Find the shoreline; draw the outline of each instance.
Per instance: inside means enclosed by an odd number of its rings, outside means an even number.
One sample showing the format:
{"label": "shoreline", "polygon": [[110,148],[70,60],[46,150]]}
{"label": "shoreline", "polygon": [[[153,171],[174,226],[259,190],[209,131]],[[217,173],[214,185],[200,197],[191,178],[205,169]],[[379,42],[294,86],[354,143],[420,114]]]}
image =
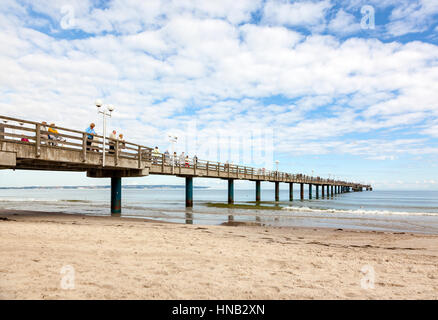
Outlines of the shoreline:
{"label": "shoreline", "polygon": [[[0,210],[0,248],[3,256],[0,260],[0,299],[293,299],[438,299],[438,236],[412,233],[299,227],[187,225],[141,218],[122,218],[28,211]],[[75,272],[75,289],[62,289],[60,284],[62,279],[61,268],[72,265]],[[370,269],[374,275],[374,289],[362,287]]]}

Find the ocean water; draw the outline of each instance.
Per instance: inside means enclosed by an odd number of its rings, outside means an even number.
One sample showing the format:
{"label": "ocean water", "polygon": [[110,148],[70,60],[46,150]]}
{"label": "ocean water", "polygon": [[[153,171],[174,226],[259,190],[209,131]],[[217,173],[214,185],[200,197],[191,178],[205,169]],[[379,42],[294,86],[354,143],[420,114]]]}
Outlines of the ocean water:
{"label": "ocean water", "polygon": [[[385,191],[359,192],[336,195],[332,198],[288,201],[288,191],[286,187],[280,193],[280,202],[274,203],[274,190],[262,190],[262,202],[255,203],[255,190],[235,190],[235,206],[227,206],[227,190],[203,189],[194,189],[194,208],[185,209],[185,189],[122,189],[122,216],[127,217],[148,218],[164,221],[195,224],[218,225],[228,222],[253,222],[261,225],[274,226],[319,227],[381,231],[427,233],[425,234],[438,234],[438,191]],[[0,190],[0,209],[31,210],[105,216],[110,215],[110,189],[88,189],[36,189],[28,190],[6,189]],[[294,199],[299,199],[298,189],[294,193]]]}

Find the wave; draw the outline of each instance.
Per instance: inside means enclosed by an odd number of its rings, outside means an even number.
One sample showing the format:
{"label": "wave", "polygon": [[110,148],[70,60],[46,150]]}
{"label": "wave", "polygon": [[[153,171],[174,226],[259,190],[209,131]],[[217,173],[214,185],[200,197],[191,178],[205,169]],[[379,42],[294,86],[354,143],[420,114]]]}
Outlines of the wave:
{"label": "wave", "polygon": [[349,214],[368,215],[366,214],[373,215],[403,215],[410,216],[408,215],[415,216],[438,216],[438,212],[413,212],[401,211],[379,210],[369,210],[357,209],[353,210],[339,209],[324,209],[320,208],[298,207],[284,207],[283,210],[295,212],[325,213],[338,214]]}
{"label": "wave", "polygon": [[64,202],[73,203],[93,203],[93,201],[85,200],[78,200],[48,199],[44,199],[26,198],[0,198],[0,203],[5,202],[31,202],[50,203],[60,203]]}

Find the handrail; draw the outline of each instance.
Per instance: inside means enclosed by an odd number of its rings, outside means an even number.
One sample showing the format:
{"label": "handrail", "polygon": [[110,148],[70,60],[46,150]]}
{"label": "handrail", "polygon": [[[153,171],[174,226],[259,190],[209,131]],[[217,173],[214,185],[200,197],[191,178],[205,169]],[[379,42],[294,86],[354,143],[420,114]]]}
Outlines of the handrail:
{"label": "handrail", "polygon": [[[323,185],[345,185],[363,187],[372,187],[368,185],[350,182],[330,179],[324,179],[320,177],[313,177],[302,174],[294,174],[251,167],[238,165],[231,163],[223,163],[201,159],[190,157],[181,159],[181,156],[154,152],[153,148],[122,140],[107,137],[108,143],[105,147],[105,153],[114,154],[117,163],[119,157],[126,157],[139,160],[139,167],[142,160],[149,161],[154,165],[160,165],[164,174],[164,167],[194,168],[194,170],[201,169],[209,171],[215,171],[219,176],[219,172],[235,175],[238,177],[248,178],[257,180],[263,178],[263,180],[281,181],[285,181]],[[99,152],[103,151],[102,135],[93,135],[94,138],[90,140],[86,132],[38,122],[3,116],[0,115],[0,126],[4,127],[0,134],[0,141],[9,140],[4,137],[12,137],[18,139],[11,139],[15,142],[28,143],[37,145],[37,155],[43,142],[48,146],[68,149],[71,150],[83,150],[85,160],[87,152],[91,152],[95,151]],[[48,132],[48,128],[60,130],[56,136],[64,140],[51,140],[50,137],[54,133]],[[32,136],[21,134],[16,134],[15,131],[33,132],[36,136]],[[5,121],[18,122],[20,126],[11,124],[1,123]],[[14,130],[13,133],[4,131],[8,128]],[[25,127],[24,124],[33,125],[34,128]],[[72,133],[81,135],[76,137]],[[42,130],[43,125],[47,130]],[[68,148],[63,146],[65,145],[71,146]],[[23,142],[23,138],[27,140]]]}

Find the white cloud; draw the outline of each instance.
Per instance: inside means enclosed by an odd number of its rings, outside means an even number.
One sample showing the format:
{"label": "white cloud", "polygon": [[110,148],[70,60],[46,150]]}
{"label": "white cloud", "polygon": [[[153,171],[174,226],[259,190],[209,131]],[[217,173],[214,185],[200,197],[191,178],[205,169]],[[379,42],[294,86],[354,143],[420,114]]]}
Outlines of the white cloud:
{"label": "white cloud", "polygon": [[337,13],[335,17],[329,22],[328,26],[328,30],[333,33],[345,35],[354,33],[359,32],[361,28],[359,22],[355,16],[346,12],[341,8]]}
{"label": "white cloud", "polygon": [[[304,35],[286,28],[288,19],[297,15],[304,25],[318,24],[331,2],[268,2],[263,14],[265,23],[273,18],[277,23],[258,25],[248,23],[251,13],[259,5],[246,2],[235,10],[223,10],[213,4],[203,4],[196,11],[172,1],[168,8],[152,3],[135,9],[130,1],[123,9],[120,2],[112,1],[105,10],[92,8],[85,4],[78,12],[78,24],[87,31],[117,30],[116,34],[96,35],[84,39],[64,40],[30,29],[21,19],[9,19],[8,28],[0,28],[0,65],[3,71],[0,81],[1,88],[0,113],[44,120],[51,119],[66,126],[82,128],[91,120],[97,120],[92,101],[99,96],[118,106],[111,124],[124,132],[128,139],[147,144],[167,144],[166,131],[176,128],[182,135],[188,121],[195,119],[200,123],[199,134],[202,143],[208,143],[210,135],[222,129],[234,136],[259,128],[275,128],[278,150],[290,155],[341,153],[373,158],[396,157],[401,154],[437,153],[437,146],[426,139],[407,140],[400,136],[394,142],[387,136],[355,142],[349,135],[377,134],[419,126],[419,132],[430,138],[437,137],[438,95],[434,87],[438,80],[438,47],[418,41],[406,44],[386,43],[373,39],[351,38],[342,42],[334,36]],[[34,8],[53,16],[59,15],[58,10],[45,3]],[[352,17],[340,10],[334,19],[348,21]],[[343,29],[340,21],[328,24],[332,31]],[[286,103],[270,101],[271,96],[292,99]],[[140,15],[152,7],[144,20]],[[150,28],[144,27],[151,23],[159,23]],[[125,25],[129,19],[134,25]]]}
{"label": "white cloud", "polygon": [[293,2],[282,0],[268,0],[263,11],[263,21],[268,24],[273,25],[300,26],[315,26],[319,24],[324,20],[327,10],[332,7],[331,1],[327,0],[321,1],[297,1]]}
{"label": "white cloud", "polygon": [[404,1],[394,8],[390,17],[391,22],[387,27],[389,33],[394,36],[404,35],[405,34],[425,31],[429,28],[432,21],[432,17],[438,13],[438,2],[433,0],[419,0],[417,1]]}

